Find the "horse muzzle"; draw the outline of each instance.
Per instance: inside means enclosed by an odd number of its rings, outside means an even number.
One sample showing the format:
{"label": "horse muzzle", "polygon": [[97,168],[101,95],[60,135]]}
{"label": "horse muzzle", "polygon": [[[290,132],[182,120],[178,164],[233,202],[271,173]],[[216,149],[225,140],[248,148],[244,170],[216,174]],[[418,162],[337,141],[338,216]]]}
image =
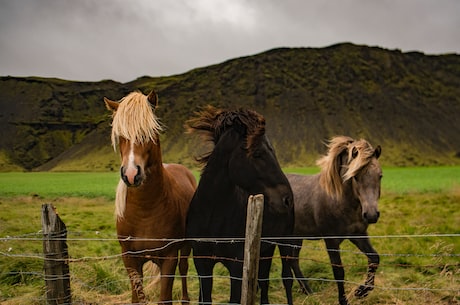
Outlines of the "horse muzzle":
{"label": "horse muzzle", "polygon": [[374,213],[370,213],[364,212],[363,214],[363,218],[370,224],[378,223],[377,222],[379,218],[380,214],[379,210]]}
{"label": "horse muzzle", "polygon": [[289,214],[293,213],[294,209],[293,195],[290,188],[282,187],[278,187],[276,188],[267,190],[265,195],[265,199],[273,209],[279,213],[283,214],[287,213]]}
{"label": "horse muzzle", "polygon": [[143,179],[141,169],[139,165],[135,166],[137,167],[129,167],[127,170],[123,165],[120,169],[120,172],[121,178],[128,187],[134,187],[139,186],[142,182]]}

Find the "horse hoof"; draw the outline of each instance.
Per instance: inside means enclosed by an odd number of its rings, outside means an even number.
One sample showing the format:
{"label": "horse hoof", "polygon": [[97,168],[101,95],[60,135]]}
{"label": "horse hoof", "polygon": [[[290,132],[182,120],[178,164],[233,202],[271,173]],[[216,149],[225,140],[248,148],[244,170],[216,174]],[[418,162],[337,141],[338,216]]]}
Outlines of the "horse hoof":
{"label": "horse hoof", "polygon": [[354,295],[359,298],[363,298],[367,296],[371,290],[372,291],[375,288],[372,286],[361,285],[360,287],[356,289]]}
{"label": "horse hoof", "polygon": [[304,287],[302,287],[301,290],[302,293],[306,295],[310,295],[314,293],[313,292],[312,289],[308,286]]}
{"label": "horse hoof", "polygon": [[350,304],[346,298],[341,298],[343,299],[339,299],[339,304],[342,305],[350,305]]}

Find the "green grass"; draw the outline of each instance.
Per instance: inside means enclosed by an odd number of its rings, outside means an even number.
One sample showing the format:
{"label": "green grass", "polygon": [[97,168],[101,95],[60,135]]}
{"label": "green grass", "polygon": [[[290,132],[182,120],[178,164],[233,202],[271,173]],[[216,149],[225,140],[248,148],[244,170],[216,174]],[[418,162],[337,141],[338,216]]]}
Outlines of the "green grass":
{"label": "green grass", "polygon": [[404,194],[418,192],[418,193],[439,192],[452,191],[455,189],[460,187],[460,167],[456,166],[451,167],[420,167],[398,168],[400,167],[383,168],[382,191],[397,194]]}
{"label": "green grass", "polygon": [[[394,194],[423,193],[451,191],[460,187],[460,166],[455,166],[449,167],[384,167],[383,170],[382,189],[383,193]],[[302,174],[307,175],[319,173],[319,169],[315,167],[308,167],[306,168],[286,168],[284,172]]]}
{"label": "green grass", "polygon": [[[33,196],[43,198],[72,197],[79,197],[90,198],[103,197],[114,200],[116,187],[119,179],[119,172],[9,172],[7,173],[0,173],[0,197],[29,196]],[[198,180],[199,174],[197,171],[193,171]]]}
{"label": "green grass", "polygon": [[[0,173],[0,197],[23,196],[37,196],[43,198],[72,197],[80,197],[91,198],[102,197],[114,199],[115,190],[119,177],[118,172],[11,172],[7,173]],[[397,194],[418,193],[451,191],[456,188],[460,187],[460,166],[451,167],[429,167],[383,168],[382,192],[386,193]],[[317,174],[320,170],[314,166],[306,168],[285,168],[284,171],[289,173],[310,174]],[[194,170],[195,177],[199,179],[199,172]]]}
{"label": "green grass", "polygon": [[11,196],[36,196],[44,198],[69,197],[79,197],[92,198],[99,197],[114,198],[116,186],[118,182],[119,176],[118,172],[29,172],[14,172],[10,173],[0,173],[0,197]]}
{"label": "green grass", "polygon": [[[53,203],[67,227],[71,274],[71,285],[74,302],[82,304],[117,304],[130,302],[130,291],[125,270],[119,256],[120,248],[116,240],[113,199],[118,173],[0,173],[0,301],[1,305],[24,304],[29,305],[44,304],[44,292],[41,225],[40,213],[42,203]],[[440,167],[436,168],[384,168],[384,178],[382,184],[382,197],[379,204],[381,215],[379,222],[369,228],[372,244],[381,255],[381,264],[376,276],[377,287],[367,298],[360,300],[350,296],[352,304],[455,304],[460,302],[460,266],[459,262],[460,246],[459,236],[447,236],[443,234],[460,234],[460,167]],[[301,254],[301,266],[306,276],[313,278],[311,285],[316,294],[306,297],[298,291],[298,283],[294,284],[295,304],[336,304],[336,285],[329,280],[333,279],[328,258],[321,241],[305,241]],[[342,246],[346,277],[346,291],[351,293],[364,280],[366,272],[366,258],[347,240]],[[270,299],[272,303],[285,303],[284,290],[280,278],[281,267],[278,259],[274,259],[271,275]],[[214,302],[224,302],[228,301],[228,272],[220,265],[215,269]],[[189,289],[193,302],[198,298],[198,282],[193,264],[190,259]],[[285,171],[311,174],[317,172],[317,168],[289,168]],[[147,294],[152,301],[158,298],[158,287],[152,284]],[[174,294],[180,296],[180,282],[175,280]]]}

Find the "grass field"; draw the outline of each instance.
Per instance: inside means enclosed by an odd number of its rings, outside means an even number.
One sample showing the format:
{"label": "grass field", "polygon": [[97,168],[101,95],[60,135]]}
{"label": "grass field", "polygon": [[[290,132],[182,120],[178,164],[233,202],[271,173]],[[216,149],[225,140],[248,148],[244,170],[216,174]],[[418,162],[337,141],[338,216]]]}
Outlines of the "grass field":
{"label": "grass field", "polygon": [[[120,249],[116,238],[113,211],[114,190],[118,179],[118,172],[102,173],[0,173],[0,303],[5,305],[20,304],[30,305],[45,304],[40,213],[42,203],[53,203],[67,226],[73,300],[74,304],[124,304],[130,301],[129,283],[119,255]],[[381,217],[378,223],[371,226],[369,232],[374,246],[381,256],[381,265],[377,272],[375,289],[366,299],[357,299],[352,296],[353,289],[363,282],[366,274],[366,259],[348,242],[344,242],[342,257],[346,274],[346,288],[352,304],[460,304],[460,167],[438,167],[434,168],[384,168],[380,205]],[[295,304],[336,304],[336,289],[327,255],[322,241],[305,241],[301,254],[301,265],[305,275],[312,278],[310,282],[315,294],[306,297],[298,291],[298,284],[294,285]],[[280,276],[280,262],[276,258],[272,267],[270,297],[272,303],[286,303]],[[228,274],[224,268],[215,268],[214,302],[225,303],[228,299]],[[190,261],[189,291],[194,304],[198,297],[198,282],[192,261]],[[316,168],[289,168],[285,171],[309,174],[317,172]],[[149,299],[155,301],[158,289],[153,280],[148,290]],[[179,281],[175,281],[175,291],[177,298],[180,292]]]}

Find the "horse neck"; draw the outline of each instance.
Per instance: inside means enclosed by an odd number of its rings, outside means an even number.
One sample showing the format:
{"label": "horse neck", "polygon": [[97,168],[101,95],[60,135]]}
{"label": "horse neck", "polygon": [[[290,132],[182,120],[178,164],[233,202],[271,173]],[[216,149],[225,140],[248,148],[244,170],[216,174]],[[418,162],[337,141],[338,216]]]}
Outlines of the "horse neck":
{"label": "horse neck", "polygon": [[[240,136],[235,130],[229,129],[220,138],[209,158],[203,171],[197,191],[205,195],[207,200],[201,200],[202,204],[207,205],[205,202],[211,200],[217,204],[221,205],[224,210],[232,207],[235,205],[227,205],[224,203],[231,201],[235,202],[240,199],[241,193],[240,188],[231,181],[228,167],[229,159],[235,147],[239,147],[241,140]],[[209,188],[215,189],[209,192]],[[221,197],[225,195],[225,199]]]}
{"label": "horse neck", "polygon": [[352,179],[350,179],[343,183],[343,187],[342,194],[340,197],[335,200],[338,209],[345,210],[357,211],[360,207],[360,203],[353,189],[352,184]]}
{"label": "horse neck", "polygon": [[[199,186],[198,184],[197,192],[204,193],[208,197],[207,200],[214,200],[217,204],[222,203],[223,204],[229,200],[233,200],[237,198],[238,192],[238,186],[233,183],[229,178],[229,174],[227,166],[217,166],[220,164],[225,164],[225,162],[214,162],[213,158],[211,158],[204,169],[201,176]],[[209,188],[214,188],[216,191],[209,191]],[[225,195],[225,200],[218,199]],[[206,200],[202,203],[207,205]]]}

